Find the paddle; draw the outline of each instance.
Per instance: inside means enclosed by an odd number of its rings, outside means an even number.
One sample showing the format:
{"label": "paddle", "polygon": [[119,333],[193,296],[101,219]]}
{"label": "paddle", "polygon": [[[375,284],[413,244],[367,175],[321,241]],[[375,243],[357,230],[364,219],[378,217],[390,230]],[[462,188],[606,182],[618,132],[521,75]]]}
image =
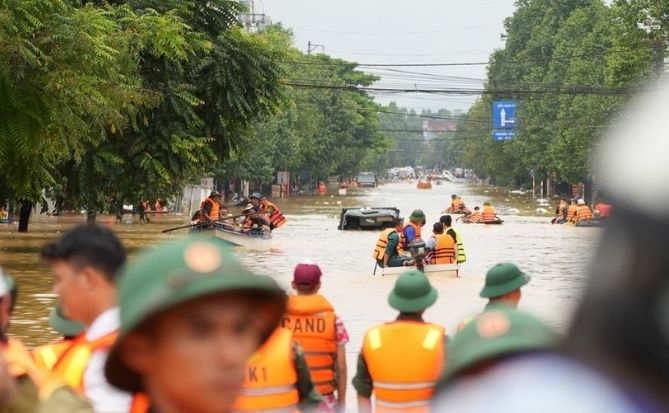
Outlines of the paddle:
{"label": "paddle", "polygon": [[242,214],[240,215],[232,216],[219,219],[219,220],[186,225],[168,229],[163,230],[162,233],[170,232],[176,230],[180,229],[198,227],[208,225],[215,222],[218,222],[226,220],[233,219],[245,216],[246,215]]}

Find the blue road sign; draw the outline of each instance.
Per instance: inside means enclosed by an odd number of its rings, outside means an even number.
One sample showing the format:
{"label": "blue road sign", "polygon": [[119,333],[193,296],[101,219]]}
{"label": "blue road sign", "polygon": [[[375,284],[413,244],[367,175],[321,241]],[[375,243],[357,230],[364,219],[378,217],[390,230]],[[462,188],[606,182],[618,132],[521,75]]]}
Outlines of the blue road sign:
{"label": "blue road sign", "polygon": [[493,129],[514,129],[516,124],[515,112],[516,110],[516,101],[494,101],[492,110],[493,118]]}
{"label": "blue road sign", "polygon": [[506,129],[508,130],[493,130],[493,140],[496,141],[502,141],[512,139],[516,138],[515,137],[515,131],[511,129]]}

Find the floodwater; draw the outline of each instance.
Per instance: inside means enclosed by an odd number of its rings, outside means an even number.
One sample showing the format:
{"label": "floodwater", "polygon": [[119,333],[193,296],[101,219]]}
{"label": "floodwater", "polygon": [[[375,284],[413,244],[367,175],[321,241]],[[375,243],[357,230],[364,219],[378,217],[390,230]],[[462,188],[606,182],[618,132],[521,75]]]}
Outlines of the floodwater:
{"label": "floodwater", "polygon": [[[427,190],[416,189],[415,183],[398,182],[371,189],[348,190],[348,195],[302,196],[274,200],[288,218],[288,223],[274,233],[275,249],[269,253],[238,249],[239,256],[251,269],[273,276],[289,290],[294,265],[302,260],[312,260],[319,264],[324,273],[322,293],[329,298],[344,321],[351,337],[347,350],[350,379],[355,374],[355,364],[364,331],[373,324],[393,319],[396,314],[387,304],[386,300],[396,278],[373,275],[374,263],[371,254],[379,232],[337,230],[340,208],[357,206],[398,207],[406,219],[414,208],[422,208],[428,219],[423,231],[429,236],[433,224],[449,204],[452,192],[461,195],[470,208],[487,200],[493,201],[499,216],[505,220],[503,225],[456,224],[463,238],[468,261],[461,266],[460,279],[432,278],[431,282],[439,290],[439,300],[424,314],[427,320],[440,323],[452,333],[460,319],[479,312],[486,302],[477,296],[488,268],[501,261],[513,261],[533,278],[524,288],[520,308],[534,313],[560,329],[565,326],[582,290],[588,261],[598,239],[600,228],[579,228],[549,224],[553,213],[535,214],[536,200],[530,195],[513,195],[501,192],[487,192],[484,188],[447,182]],[[46,242],[55,238],[66,229],[84,220],[82,215],[55,217],[33,215],[27,235],[17,233],[15,224],[0,226],[0,265],[17,279],[20,292],[10,333],[20,337],[29,345],[41,344],[54,337],[46,322],[48,312],[53,303],[52,284],[47,265],[39,260],[39,249]],[[113,227],[133,256],[138,248],[182,236],[186,233],[185,229],[164,233],[160,231],[189,223],[187,216],[157,216],[148,224],[138,224],[138,218],[125,215],[123,223],[115,224],[112,217],[98,217],[98,221]],[[352,387],[349,392],[349,409],[354,407],[355,396]],[[554,205],[545,208],[552,212]],[[509,207],[518,210],[509,213]]]}

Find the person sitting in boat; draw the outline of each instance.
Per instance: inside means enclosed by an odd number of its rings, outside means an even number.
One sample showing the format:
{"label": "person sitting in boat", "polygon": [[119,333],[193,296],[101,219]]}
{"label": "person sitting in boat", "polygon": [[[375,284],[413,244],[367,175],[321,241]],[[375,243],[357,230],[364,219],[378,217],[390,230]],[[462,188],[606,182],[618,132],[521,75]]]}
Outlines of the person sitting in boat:
{"label": "person sitting in boat", "polygon": [[255,212],[260,212],[261,208],[261,200],[262,196],[259,192],[255,192],[251,194],[250,198],[250,202],[252,205]]}
{"label": "person sitting in boat", "polygon": [[590,220],[594,217],[592,211],[583,199],[578,199],[577,204],[576,214],[576,218],[575,222],[581,222]]}
{"label": "person sitting in boat", "polygon": [[269,222],[267,221],[260,215],[254,210],[253,204],[249,203],[242,211],[243,219],[241,223],[241,227],[239,231],[243,233],[270,233]]}
{"label": "person sitting in boat", "polygon": [[234,231],[235,229],[233,218],[233,216],[230,212],[228,206],[223,202],[222,198],[219,198],[219,219],[221,227],[228,230]]}
{"label": "person sitting in boat", "polygon": [[466,217],[466,221],[467,220],[474,223],[479,222],[482,220],[482,214],[481,210],[479,206],[475,206],[473,212]]}
{"label": "person sitting in boat", "polygon": [[421,240],[421,227],[425,225],[426,221],[425,215],[421,209],[415,209],[412,213],[409,218],[409,223],[403,228],[404,240],[404,249],[407,250],[409,249],[409,245],[414,239]]}
{"label": "person sitting in boat", "polygon": [[491,202],[484,202],[482,211],[481,216],[481,220],[484,222],[491,222],[497,220],[496,212],[494,207],[492,206]]}
{"label": "person sitting in boat", "polygon": [[466,206],[463,200],[456,194],[452,194],[450,199],[452,199],[450,207],[446,210],[441,213],[455,213],[464,214],[469,215],[471,212]]}
{"label": "person sitting in boat", "polygon": [[260,201],[260,213],[264,215],[268,218],[270,230],[273,230],[282,226],[286,223],[286,219],[277,206],[268,200],[267,196],[262,195]]}
{"label": "person sitting in boat", "polygon": [[426,264],[448,264],[456,262],[456,244],[454,238],[449,234],[445,233],[443,223],[438,222],[433,224],[433,235],[427,240],[426,245],[428,252],[426,256]]}
{"label": "person sitting in boat", "polygon": [[203,201],[200,209],[200,213],[198,218],[198,222],[203,224],[207,223],[211,224],[214,222],[219,220],[220,216],[220,207],[219,203],[220,197],[220,193],[214,189],[210,194],[208,198]]}
{"label": "person sitting in boat", "polygon": [[575,223],[577,218],[577,201],[574,197],[570,200],[570,204],[567,209],[566,220],[568,222]]}
{"label": "person sitting in boat", "polygon": [[372,257],[376,260],[378,265],[382,268],[388,267],[411,266],[416,262],[409,256],[404,255],[404,248],[400,240],[400,234],[402,234],[404,227],[404,223],[403,218],[398,218],[393,219],[393,227],[385,229],[380,235],[375,247],[372,253]]}
{"label": "person sitting in boat", "polygon": [[605,200],[604,199],[600,201],[594,206],[594,212],[597,218],[601,220],[601,219],[605,219],[610,215],[611,211],[612,205]]}

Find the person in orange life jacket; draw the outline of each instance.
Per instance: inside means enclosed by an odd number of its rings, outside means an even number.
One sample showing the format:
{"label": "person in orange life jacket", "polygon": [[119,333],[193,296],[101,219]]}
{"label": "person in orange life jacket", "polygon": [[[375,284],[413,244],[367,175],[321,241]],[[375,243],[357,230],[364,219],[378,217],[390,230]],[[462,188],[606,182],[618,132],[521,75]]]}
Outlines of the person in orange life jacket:
{"label": "person in orange life jacket", "polygon": [[484,202],[481,217],[482,221],[485,222],[495,221],[497,218],[495,209],[490,202]]}
{"label": "person in orange life jacket", "polygon": [[469,216],[468,214],[467,219],[472,222],[480,222],[482,219],[482,214],[479,206],[475,206],[473,211]]}
{"label": "person in orange life jacket", "polygon": [[126,255],[124,248],[117,236],[109,229],[98,225],[81,224],[68,231],[55,241],[47,244],[41,249],[41,256],[51,264],[51,272],[54,278],[54,291],[58,296],[64,316],[71,320],[82,322],[86,327],[84,332],[56,362],[52,370],[71,386],[84,394],[97,411],[111,413],[127,413],[130,408],[132,395],[118,390],[109,384],[105,378],[103,371],[109,348],[118,332],[120,322],[117,301],[116,275],[120,267],[125,263]]}
{"label": "person in orange life jacket", "polygon": [[253,206],[254,211],[256,212],[260,212],[262,208],[261,205],[261,200],[262,196],[259,192],[255,192],[251,194],[250,198],[250,202]]}
{"label": "person in orange life jacket", "polygon": [[577,216],[577,200],[573,197],[570,201],[570,205],[568,206],[567,211],[566,218],[567,222],[576,222]]}
{"label": "person in orange life jacket", "polygon": [[464,201],[456,194],[452,194],[451,197],[452,201],[450,207],[441,213],[460,213],[469,214],[470,212],[468,208],[465,205]]}
{"label": "person in orange life jacket", "polygon": [[319,406],[323,401],[323,397],[316,389],[303,351],[289,329],[277,327],[267,340],[247,361],[247,373],[239,394],[232,408],[233,412],[293,412],[297,411],[306,412],[319,411]]}
{"label": "person in orange life jacket", "polygon": [[271,230],[279,228],[285,224],[287,220],[283,215],[277,206],[269,201],[267,197],[263,195],[260,201],[260,213],[264,215],[269,221],[269,225]]}
{"label": "person in orange life jacket", "polygon": [[254,273],[242,265],[225,242],[217,238],[197,235],[144,250],[121,272],[118,283],[121,314],[121,329],[107,360],[104,373],[111,384],[127,392],[144,394],[143,403],[134,404],[132,413],[217,413],[230,412],[248,373],[247,364],[250,356],[267,340],[277,327],[285,310],[286,294],[272,278]]}
{"label": "person in orange life jacket", "polygon": [[401,235],[404,229],[403,218],[398,217],[393,220],[394,226],[383,231],[380,236],[374,249],[373,256],[376,260],[378,265],[382,268],[390,267],[411,266],[415,264],[415,260],[411,257],[402,254],[401,251],[404,251],[401,241]]}
{"label": "person in orange life jacket", "polygon": [[[506,262],[507,263],[499,263],[490,268],[486,274],[485,283],[479,294],[480,298],[487,298],[488,302],[484,308],[484,312],[500,308],[506,308],[517,309],[519,303],[522,295],[520,289],[530,281],[530,277],[519,269],[515,264]],[[466,324],[474,320],[478,316],[474,316],[465,319],[460,322],[458,326],[458,331],[462,330]]]}
{"label": "person in orange life jacket", "polygon": [[[9,318],[14,305],[12,301],[12,295],[16,298],[16,284],[13,278],[4,276],[0,268],[0,306],[2,310],[0,314],[0,332],[3,338],[0,357],[0,411],[7,412],[70,413],[93,413],[93,409],[87,401],[61,380],[45,371],[41,371],[34,363],[30,354],[20,339],[6,336],[6,329],[9,325]],[[7,286],[9,280],[11,287]]]}
{"label": "person in orange life jacket", "polygon": [[576,218],[576,222],[587,221],[593,219],[593,214],[590,208],[583,199],[578,199],[577,203]]}
{"label": "person in orange life jacket", "polygon": [[421,209],[415,209],[409,217],[409,223],[404,227],[403,231],[405,239],[405,244],[404,248],[408,250],[408,244],[415,239],[421,240],[421,227],[425,225],[426,219],[425,215]]}
{"label": "person in orange life jacket", "polygon": [[294,338],[300,345],[304,351],[316,388],[324,396],[320,408],[320,412],[328,412],[345,411],[347,376],[346,356],[345,347],[349,340],[349,335],[341,318],[335,314],[331,304],[325,297],[319,294],[322,272],[317,264],[306,261],[295,265],[292,286],[297,295],[289,295],[287,309],[282,323],[283,327],[292,330]]}
{"label": "person in orange life jacket", "polygon": [[68,319],[63,315],[59,305],[56,305],[51,309],[48,320],[51,329],[61,335],[62,339],[50,343],[35,347],[32,351],[33,358],[37,367],[44,370],[51,370],[60,356],[73,344],[73,340],[85,330],[85,324],[73,321]]}
{"label": "person in orange life jacket", "polygon": [[244,233],[255,232],[268,232],[270,231],[268,223],[264,218],[255,211],[252,204],[248,204],[242,211],[243,215],[241,225],[240,232]]}
{"label": "person in orange life jacket", "polygon": [[606,218],[610,216],[612,205],[605,199],[601,199],[594,207],[594,214],[595,212],[597,218],[601,220]]}
{"label": "person in orange life jacket", "polygon": [[429,402],[433,392],[433,388],[440,375],[446,359],[446,339],[444,327],[423,320],[423,312],[435,303],[439,293],[429,282],[424,273],[416,270],[412,270],[398,276],[387,302],[400,313],[395,321],[374,326],[365,333],[361,350],[358,358],[356,374],[352,382],[358,396],[358,412],[367,413],[372,411],[371,400],[372,392],[375,397],[375,412],[429,412]]}
{"label": "person in orange life jacket", "polygon": [[451,234],[445,234],[443,225],[440,221],[433,224],[433,235],[426,241],[426,247],[429,251],[428,256],[428,264],[445,264],[457,262],[457,249],[455,241]]}
{"label": "person in orange life jacket", "polygon": [[451,215],[442,215],[439,220],[443,224],[445,233],[449,234],[455,241],[457,248],[457,262],[462,263],[466,262],[466,255],[461,235],[456,229],[452,227],[452,219]]}
{"label": "person in orange life jacket", "polygon": [[200,209],[199,222],[210,222],[219,220],[220,216],[219,215],[220,206],[219,208],[219,201],[221,196],[219,192],[215,190],[211,191],[211,192],[209,197],[204,200],[202,204]]}

